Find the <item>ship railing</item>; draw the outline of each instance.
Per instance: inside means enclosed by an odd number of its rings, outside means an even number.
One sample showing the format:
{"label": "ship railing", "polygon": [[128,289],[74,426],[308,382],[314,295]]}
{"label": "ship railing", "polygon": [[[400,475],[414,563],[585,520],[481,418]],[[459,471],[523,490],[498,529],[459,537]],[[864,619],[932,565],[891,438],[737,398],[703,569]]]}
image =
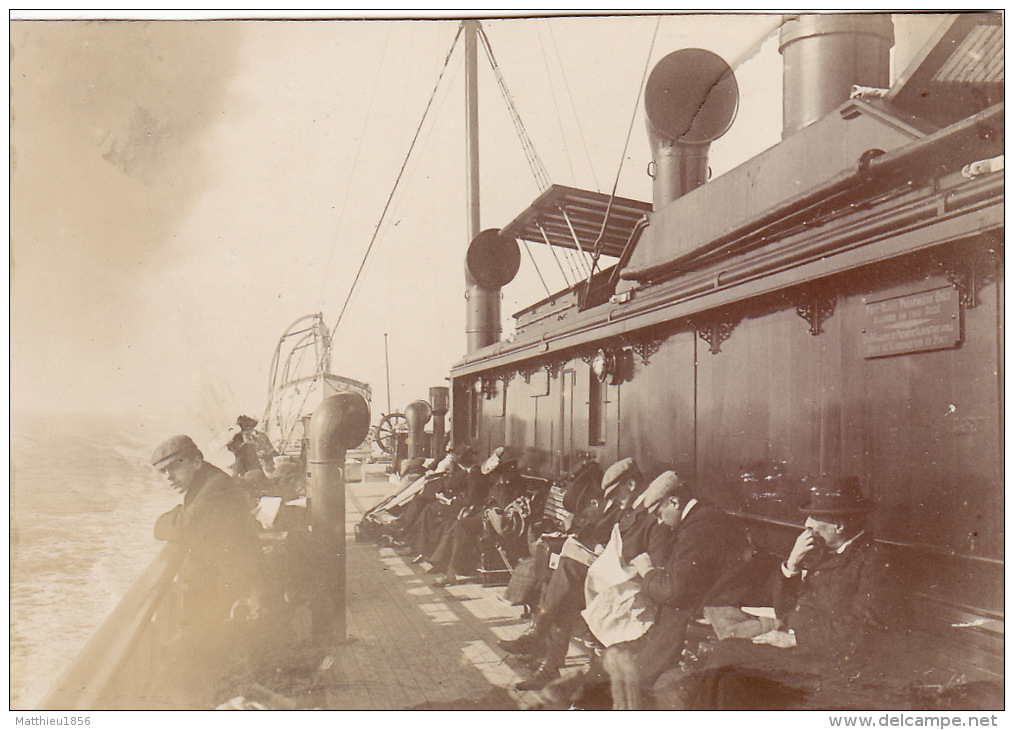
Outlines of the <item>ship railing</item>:
{"label": "ship railing", "polygon": [[123,597],[43,700],[39,709],[45,711],[85,711],[140,708],[151,693],[158,678],[160,667],[164,666],[165,648],[174,634],[181,612],[181,592],[173,589],[174,578],[178,573],[186,553],[182,546],[166,545]]}

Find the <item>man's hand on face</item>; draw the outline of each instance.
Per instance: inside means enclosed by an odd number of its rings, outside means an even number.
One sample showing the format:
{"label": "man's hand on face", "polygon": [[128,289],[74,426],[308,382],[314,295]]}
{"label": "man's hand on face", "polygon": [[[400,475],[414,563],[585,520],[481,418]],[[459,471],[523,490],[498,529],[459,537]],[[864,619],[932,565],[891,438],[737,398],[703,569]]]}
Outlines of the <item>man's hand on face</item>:
{"label": "man's hand on face", "polygon": [[788,557],[785,562],[785,566],[788,572],[792,574],[796,574],[800,571],[802,562],[805,556],[815,548],[817,536],[812,529],[807,528],[798,536]]}

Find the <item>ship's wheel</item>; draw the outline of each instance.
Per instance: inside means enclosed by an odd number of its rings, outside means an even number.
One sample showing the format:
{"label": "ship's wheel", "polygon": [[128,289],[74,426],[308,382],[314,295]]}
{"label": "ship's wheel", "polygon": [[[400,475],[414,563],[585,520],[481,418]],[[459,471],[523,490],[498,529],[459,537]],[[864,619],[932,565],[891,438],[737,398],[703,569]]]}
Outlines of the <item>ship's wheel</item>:
{"label": "ship's wheel", "polygon": [[395,412],[384,416],[379,423],[376,430],[375,440],[384,452],[388,454],[394,454],[397,444],[397,434],[408,434],[408,421],[404,414]]}

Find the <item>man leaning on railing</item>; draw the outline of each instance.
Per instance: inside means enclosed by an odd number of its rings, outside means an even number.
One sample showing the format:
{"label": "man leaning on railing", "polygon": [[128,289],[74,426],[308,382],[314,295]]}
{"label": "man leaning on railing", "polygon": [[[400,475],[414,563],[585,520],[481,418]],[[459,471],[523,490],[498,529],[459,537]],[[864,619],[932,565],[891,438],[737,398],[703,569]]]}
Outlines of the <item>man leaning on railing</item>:
{"label": "man leaning on railing", "polygon": [[187,548],[187,555],[175,583],[182,593],[182,613],[169,642],[164,687],[173,704],[194,707],[207,707],[212,698],[215,681],[242,650],[242,639],[259,613],[260,573],[260,552],[255,523],[243,493],[224,472],[204,460],[203,454],[189,436],[177,435],[160,444],[153,453],[152,464],[183,496],[183,503],[157,518],[154,530],[156,539],[181,544]]}

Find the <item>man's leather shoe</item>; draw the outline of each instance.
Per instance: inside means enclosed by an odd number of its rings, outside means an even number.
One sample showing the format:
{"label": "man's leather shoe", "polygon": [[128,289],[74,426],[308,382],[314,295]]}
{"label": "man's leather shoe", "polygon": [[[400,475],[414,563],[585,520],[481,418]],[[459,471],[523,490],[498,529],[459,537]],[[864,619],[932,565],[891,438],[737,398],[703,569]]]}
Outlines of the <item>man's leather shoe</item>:
{"label": "man's leather shoe", "polygon": [[539,690],[560,677],[560,673],[559,668],[547,662],[543,662],[537,670],[532,676],[525,680],[516,684],[514,688],[520,691]]}
{"label": "man's leather shoe", "polygon": [[533,628],[530,628],[513,640],[506,640],[502,639],[498,641],[498,646],[503,650],[509,653],[515,654],[542,655],[545,651],[545,638],[542,632],[537,631]]}

